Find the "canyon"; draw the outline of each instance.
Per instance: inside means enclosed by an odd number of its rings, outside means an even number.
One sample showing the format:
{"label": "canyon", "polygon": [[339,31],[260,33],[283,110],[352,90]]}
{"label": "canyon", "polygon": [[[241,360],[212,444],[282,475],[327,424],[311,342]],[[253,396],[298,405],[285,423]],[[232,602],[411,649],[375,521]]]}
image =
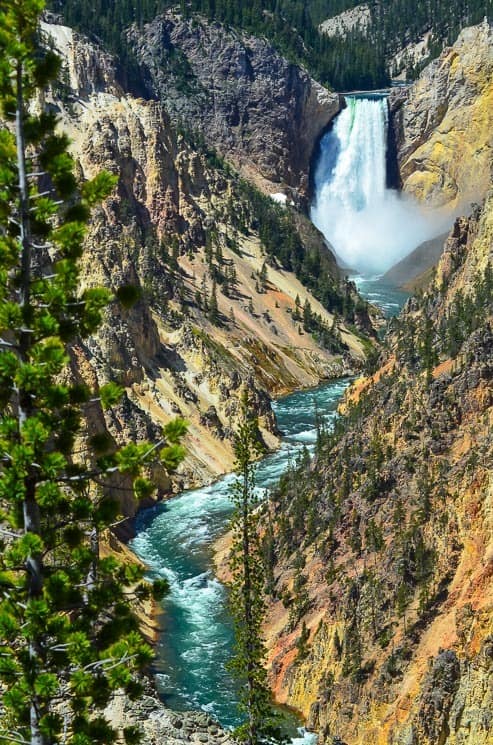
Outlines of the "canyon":
{"label": "canyon", "polygon": [[[325,242],[302,213],[275,203],[241,178],[205,141],[196,145],[181,133],[159,100],[136,98],[123,90],[117,79],[114,59],[95,44],[60,23],[45,23],[42,28],[64,60],[64,75],[50,97],[60,116],[60,126],[69,136],[81,177],[89,177],[103,168],[120,175],[117,193],[102,206],[92,223],[82,262],[84,285],[136,286],[141,300],[129,311],[112,304],[102,330],[79,351],[101,384],[112,378],[125,386],[124,401],[107,414],[105,424],[117,442],[155,434],[160,426],[179,414],[189,422],[186,462],[175,478],[174,489],[203,483],[233,467],[232,434],[242,386],[246,384],[260,419],[261,432],[267,447],[277,447],[278,437],[270,405],[271,397],[361,368],[373,324],[353,285],[345,280]],[[295,162],[285,153],[284,175],[299,186],[306,178],[306,161],[317,134],[338,111],[339,101],[263,44],[249,52],[258,84],[280,92],[274,126],[287,127],[283,139],[310,120],[304,156]],[[239,140],[237,159],[245,161],[244,171],[270,193],[282,187],[267,179],[282,178],[258,163],[254,174],[250,140],[247,130]],[[291,259],[267,253],[260,208],[273,231],[289,231],[296,268],[290,266]],[[301,313],[307,302],[328,342],[324,345],[303,329]],[[273,113],[267,90],[245,88],[244,100],[263,98],[264,119]],[[319,300],[309,288],[317,283],[310,265],[322,267],[326,282]],[[165,473],[155,475],[161,496],[172,489]],[[237,130],[221,121],[226,147]],[[219,321],[211,322],[208,304],[213,292]],[[242,40],[234,33],[226,40],[225,55]],[[132,518],[137,507],[130,499],[124,505],[125,514]],[[221,148],[221,140],[213,126],[208,137]],[[344,319],[343,305],[355,309]],[[183,34],[192,32],[189,26],[178,26]],[[265,130],[265,120],[258,121],[258,129]],[[197,69],[208,69],[201,58]]]}
{"label": "canyon", "polygon": [[[266,635],[270,681],[276,700],[301,712],[321,743],[356,745],[489,745],[493,729],[492,446],[492,279],[491,110],[493,37],[488,23],[463,31],[456,44],[428,67],[413,86],[390,94],[388,116],[402,190],[423,211],[437,209],[452,226],[443,250],[421,257],[422,289],[391,322],[384,342],[377,339],[381,316],[339,267],[329,241],[307,217],[313,154],[332,122],[332,133],[359,107],[320,86],[302,69],[283,59],[265,40],[169,11],[148,24],[128,30],[143,79],[142,98],[122,85],[114,56],[47,14],[42,31],[64,60],[63,75],[44,100],[60,117],[59,129],[68,134],[81,180],[105,169],[119,176],[117,190],[94,214],[82,259],[83,286],[137,287],[139,300],[130,310],[112,302],[100,332],[72,349],[72,374],[99,384],[114,380],[126,389],[121,403],[87,421],[87,430],[106,428],[116,443],[157,437],[161,427],[178,415],[189,421],[185,462],[171,478],[163,468],[152,473],[160,498],[210,483],[234,467],[233,443],[242,392],[247,388],[266,450],[275,451],[282,440],[271,399],[330,380],[357,378],[309,455],[287,469],[263,507],[274,529],[264,535],[271,581]],[[115,700],[108,714],[119,728],[126,721],[145,723],[145,742],[230,742],[230,736],[205,714],[179,715],[163,708],[152,688],[137,705]],[[131,494],[120,500],[126,523],[117,530],[119,539],[133,538],[140,505]],[[355,268],[387,269],[389,265],[363,264],[356,256]],[[383,168],[379,182],[383,196],[389,191]],[[108,550],[127,551],[111,537]]]}
{"label": "canyon", "polygon": [[[275,590],[268,627],[273,687],[278,699],[301,709],[327,744],[337,737],[351,745],[370,741],[377,743],[489,743],[491,736],[492,623],[491,544],[491,286],[485,307],[479,306],[473,332],[452,353],[440,346],[439,335],[456,322],[458,296],[476,297],[478,277],[491,261],[491,198],[469,219],[459,220],[447,242],[434,281],[420,301],[410,301],[387,339],[387,352],[373,378],[356,381],[346,398],[340,431],[321,448],[313,464],[284,478],[270,505],[271,517],[280,527],[273,543]],[[429,317],[442,330],[432,337],[432,355],[428,361],[423,345]],[[308,532],[299,516],[311,513]]]}

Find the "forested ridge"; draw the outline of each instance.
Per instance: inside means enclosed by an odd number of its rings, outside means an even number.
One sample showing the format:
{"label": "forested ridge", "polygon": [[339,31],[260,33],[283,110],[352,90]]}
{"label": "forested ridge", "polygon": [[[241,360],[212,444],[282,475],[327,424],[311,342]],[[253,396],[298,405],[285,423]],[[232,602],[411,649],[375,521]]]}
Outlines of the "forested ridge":
{"label": "forested ridge", "polygon": [[[470,675],[486,644],[491,644],[491,577],[477,579],[488,567],[487,551],[492,531],[483,519],[489,508],[492,447],[491,413],[493,277],[491,267],[491,240],[486,228],[492,204],[490,199],[468,219],[462,218],[455,224],[429,289],[409,300],[401,315],[391,322],[375,376],[359,380],[346,398],[344,413],[329,432],[320,427],[314,459],[306,452],[282,476],[277,490],[272,494],[266,523],[264,554],[271,597],[271,621],[276,630],[272,667],[276,688],[288,691],[290,704],[309,711],[309,725],[319,732],[323,744],[383,742],[411,742],[421,745],[458,742],[491,744],[491,718],[482,714],[490,709],[492,658],[489,650],[474,672],[482,682],[474,689],[487,693],[483,703],[475,703]],[[405,725],[394,716],[395,701],[403,701],[409,677],[414,676],[414,703],[401,705]],[[416,685],[416,666],[422,661],[427,672]],[[470,560],[469,547],[474,539],[479,549]],[[480,603],[468,603],[477,585]],[[474,649],[467,646],[478,620]],[[447,706],[435,708],[447,696]],[[456,704],[462,716],[452,716]],[[285,617],[281,633],[279,617]]]}
{"label": "forested ridge", "polygon": [[124,0],[52,0],[53,9],[62,13],[67,23],[85,32],[95,32],[122,59],[122,69],[132,69],[132,56],[125,39],[124,29],[133,23],[140,25],[150,21],[159,13],[170,8],[176,8],[186,15],[197,13],[256,35],[266,36],[282,54],[295,62],[305,65],[314,77],[336,90],[371,89],[389,85],[390,58],[407,44],[417,41],[428,31],[434,31],[426,59],[437,55],[446,44],[453,43],[462,28],[480,22],[484,17],[493,18],[493,0],[421,0],[391,0],[385,3],[369,2],[373,22],[367,32],[354,30],[343,37],[330,38],[318,30],[321,22],[359,4],[358,0],[254,0],[248,3],[242,0]]}

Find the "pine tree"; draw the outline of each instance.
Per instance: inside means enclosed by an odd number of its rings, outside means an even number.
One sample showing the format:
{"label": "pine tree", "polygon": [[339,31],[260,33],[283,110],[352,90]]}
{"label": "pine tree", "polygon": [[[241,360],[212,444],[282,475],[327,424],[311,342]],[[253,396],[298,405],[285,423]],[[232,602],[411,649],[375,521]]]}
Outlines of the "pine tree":
{"label": "pine tree", "polygon": [[303,327],[306,332],[309,332],[311,329],[313,321],[313,316],[310,303],[307,298],[303,307]]}
{"label": "pine tree", "polygon": [[172,240],[172,250],[170,262],[171,267],[175,272],[179,271],[179,265],[178,261],[180,254],[180,246],[178,238],[175,235]]}
{"label": "pine tree", "polygon": [[[100,537],[118,517],[118,504],[112,495],[116,475],[124,476],[137,497],[149,496],[153,485],[141,475],[142,466],[157,458],[170,470],[184,457],[180,441],[186,426],[179,420],[167,426],[159,443],[130,444],[116,451],[105,431],[95,436],[81,449],[83,413],[91,407],[112,406],[122,393],[113,382],[95,391],[70,381],[68,364],[74,343],[96,331],[112,293],[102,288],[80,289],[78,264],[90,209],[113,190],[115,178],[104,172],[78,189],[65,136],[55,133],[56,119],[52,112],[31,113],[30,104],[41,88],[56,76],[60,61],[50,52],[42,54],[37,33],[42,0],[3,0],[0,16],[0,114],[9,124],[0,130],[0,685],[1,700],[0,741],[48,745],[61,741],[73,745],[115,741],[115,734],[100,712],[118,688],[135,698],[141,691],[137,676],[153,655],[143,641],[129,604],[165,588],[142,582],[142,570],[99,555]],[[133,288],[121,288],[116,294],[125,305],[135,299]],[[131,742],[137,733],[129,729],[125,735]]]}
{"label": "pine tree", "polygon": [[215,256],[217,264],[220,266],[222,266],[224,262],[224,259],[221,244],[218,242],[216,246]]}
{"label": "pine tree", "polygon": [[236,736],[250,745],[258,745],[266,735],[273,734],[273,724],[267,675],[264,665],[266,652],[262,636],[262,626],[266,610],[264,595],[265,580],[259,529],[258,494],[255,488],[255,471],[254,460],[260,451],[257,420],[248,410],[248,401],[245,394],[242,403],[242,416],[235,442],[236,468],[238,477],[232,491],[232,498],[236,508],[231,526],[233,535],[230,563],[232,575],[229,603],[235,630],[235,655],[230,665],[241,686],[240,699],[240,708],[247,718],[245,723],[237,729]]}
{"label": "pine tree", "polygon": [[298,321],[301,319],[301,302],[298,294],[297,293],[295,300],[295,308],[293,314],[292,313],[293,320]]}
{"label": "pine tree", "polygon": [[217,298],[217,286],[215,278],[213,282],[210,296],[208,306],[208,315],[209,319],[213,324],[217,324],[219,320],[219,314]]}
{"label": "pine tree", "polygon": [[205,246],[205,257],[207,265],[210,267],[212,266],[214,253],[213,250],[212,234],[209,230],[206,235]]}

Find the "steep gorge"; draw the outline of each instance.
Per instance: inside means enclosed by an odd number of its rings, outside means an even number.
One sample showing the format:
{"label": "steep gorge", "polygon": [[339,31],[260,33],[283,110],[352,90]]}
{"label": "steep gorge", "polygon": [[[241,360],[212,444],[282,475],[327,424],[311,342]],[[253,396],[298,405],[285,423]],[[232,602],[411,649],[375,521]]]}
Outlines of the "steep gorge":
{"label": "steep gorge", "polygon": [[490,193],[482,207],[456,222],[439,263],[435,279],[423,296],[409,301],[402,316],[394,322],[377,372],[370,378],[358,380],[349,393],[334,434],[322,434],[315,459],[285,475],[269,506],[274,533],[267,541],[273,598],[268,626],[272,683],[278,699],[302,710],[325,743],[423,745],[470,743],[488,745],[492,736],[493,629],[492,462],[493,389],[492,384],[493,312],[492,231],[493,197]]}
{"label": "steep gorge", "polygon": [[[348,417],[334,437],[322,435],[317,462],[287,474],[270,507],[277,530],[271,549],[275,595],[269,627],[274,689],[278,697],[304,711],[325,742],[414,744],[488,743],[491,732],[492,633],[491,618],[491,482],[491,280],[484,273],[491,259],[493,199],[489,197],[481,210],[456,223],[434,281],[424,298],[410,303],[388,339],[388,356],[373,378],[358,383],[348,400]],[[371,326],[352,286],[339,279],[331,254],[302,217],[272,206],[278,225],[289,215],[305,249],[328,274],[331,311],[319,303],[277,257],[269,255],[255,212],[256,198],[207,145],[224,126],[206,131],[206,146],[193,147],[172,125],[162,104],[130,97],[116,82],[112,59],[64,27],[48,28],[68,62],[69,77],[55,96],[83,176],[105,167],[121,175],[118,192],[95,217],[85,255],[86,283],[139,286],[143,295],[132,311],[111,308],[104,330],[81,351],[102,382],[113,377],[126,385],[125,401],[108,415],[107,423],[116,440],[154,431],[171,416],[182,413],[191,423],[188,461],[179,478],[184,487],[228,469],[232,458],[230,437],[242,385],[247,384],[260,411],[263,436],[273,446],[276,434],[268,396],[358,369],[366,350],[359,334]],[[401,141],[401,167],[407,190],[423,199],[455,208],[471,195],[468,170],[475,161],[489,168],[488,146],[464,148],[464,163],[453,156],[444,162],[433,154],[416,154],[415,142],[426,148],[437,132],[420,129],[408,156]],[[270,192],[273,182],[304,189],[301,164],[290,171],[284,150],[277,161],[269,151],[259,167],[257,141],[251,149],[248,131],[233,129],[228,147],[237,148],[234,164]],[[328,332],[324,350],[304,327],[299,309],[307,299]],[[232,266],[237,275],[228,294],[220,290]],[[487,177],[473,194],[477,199],[486,193]],[[211,318],[214,274],[217,318]],[[480,139],[489,126],[481,124],[473,136]],[[422,188],[416,175],[425,163]],[[347,320],[333,322],[341,309]]]}
{"label": "steep gorge", "polygon": [[[104,168],[119,175],[118,190],[94,216],[83,259],[84,284],[117,287],[132,284],[141,292],[139,301],[130,311],[112,304],[102,330],[79,351],[102,383],[112,378],[126,387],[124,401],[106,415],[106,424],[117,441],[156,435],[160,425],[179,414],[191,422],[187,443],[188,456],[175,481],[180,488],[196,485],[232,468],[232,434],[241,388],[246,385],[260,417],[261,433],[268,447],[276,446],[277,435],[269,396],[318,383],[320,379],[341,375],[359,368],[369,347],[365,337],[372,323],[352,284],[341,279],[334,259],[321,236],[300,212],[276,204],[239,175],[206,144],[178,132],[160,101],[138,99],[123,90],[117,80],[113,57],[60,23],[44,23],[43,30],[64,60],[64,74],[48,100],[58,110],[83,179]],[[302,88],[281,101],[285,121],[290,121],[292,101],[315,86],[304,73],[288,72],[283,62],[282,75],[302,75]],[[319,127],[333,114],[332,104],[321,101]],[[161,495],[171,488],[165,473],[155,475]],[[124,505],[127,516],[132,516],[136,507],[129,496]],[[278,78],[269,79],[264,70],[263,83],[275,89]],[[293,162],[291,169],[302,179],[301,163]],[[265,53],[264,47],[252,55],[253,63]]]}

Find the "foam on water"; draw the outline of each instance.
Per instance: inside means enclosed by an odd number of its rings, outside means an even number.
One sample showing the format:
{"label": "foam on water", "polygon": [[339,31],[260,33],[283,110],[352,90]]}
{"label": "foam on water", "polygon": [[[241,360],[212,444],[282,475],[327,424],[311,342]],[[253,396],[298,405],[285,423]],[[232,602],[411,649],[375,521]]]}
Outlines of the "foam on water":
{"label": "foam on water", "polygon": [[316,745],[318,737],[313,733],[308,732],[302,728],[300,728],[299,733],[299,737],[296,737],[291,740],[292,745]]}
{"label": "foam on water", "polygon": [[391,317],[398,314],[409,296],[409,294],[404,291],[384,283],[378,276],[366,277],[359,275],[353,278],[353,279],[360,293],[371,302],[381,308],[387,317]]}

